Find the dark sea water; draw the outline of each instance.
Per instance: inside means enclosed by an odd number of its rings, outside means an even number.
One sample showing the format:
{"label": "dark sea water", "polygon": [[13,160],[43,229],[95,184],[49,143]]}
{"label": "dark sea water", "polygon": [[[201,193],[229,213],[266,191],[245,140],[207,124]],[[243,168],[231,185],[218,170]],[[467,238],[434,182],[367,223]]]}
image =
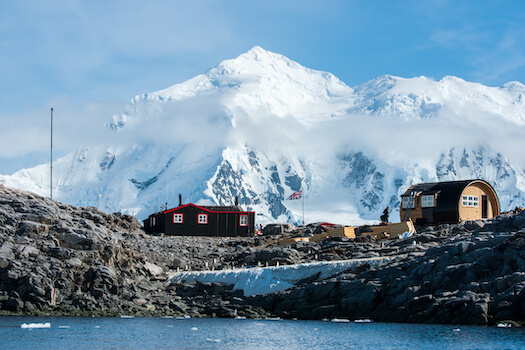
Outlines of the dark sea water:
{"label": "dark sea water", "polygon": [[[382,323],[344,323],[312,321],[224,319],[123,318],[16,317],[0,317],[0,349],[76,349],[229,349],[283,349],[416,349],[420,350],[435,349],[525,349],[525,329],[467,326],[402,324]],[[20,326],[24,323],[44,323],[49,321],[51,328],[25,329]]]}

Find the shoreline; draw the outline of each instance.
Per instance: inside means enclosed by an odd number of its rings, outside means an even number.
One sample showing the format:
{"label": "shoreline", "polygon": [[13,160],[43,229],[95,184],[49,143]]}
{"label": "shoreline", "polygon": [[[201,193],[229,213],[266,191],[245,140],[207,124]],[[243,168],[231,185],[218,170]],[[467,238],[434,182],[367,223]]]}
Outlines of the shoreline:
{"label": "shoreline", "polygon": [[[405,239],[377,241],[372,237],[336,237],[319,242],[298,242],[282,248],[276,243],[283,236],[243,237],[177,237],[145,235],[137,219],[127,215],[102,213],[95,208],[79,208],[55,202],[31,193],[0,186],[0,315],[39,316],[161,317],[270,318],[313,320],[332,319],[370,319],[376,322],[496,325],[501,322],[520,325],[525,318],[525,212],[508,213],[490,220],[439,225],[420,229],[416,235]],[[257,270],[257,283],[253,276],[239,277],[241,267],[268,265],[267,271],[283,271],[298,268],[315,271],[265,275],[262,267]],[[256,293],[246,292],[246,286],[260,286],[263,282],[287,287]],[[175,280],[172,276],[189,276],[196,275],[218,275],[216,280]],[[327,266],[341,264],[339,270],[327,274]],[[369,263],[375,260],[384,260],[379,266]],[[233,266],[235,276],[225,277]],[[243,278],[245,287],[235,286]]]}

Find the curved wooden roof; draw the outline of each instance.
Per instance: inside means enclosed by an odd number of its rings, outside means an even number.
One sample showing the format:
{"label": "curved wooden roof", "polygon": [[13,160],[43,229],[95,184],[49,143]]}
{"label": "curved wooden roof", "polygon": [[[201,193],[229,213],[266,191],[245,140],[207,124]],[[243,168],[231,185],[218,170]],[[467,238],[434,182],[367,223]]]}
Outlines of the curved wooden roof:
{"label": "curved wooden roof", "polygon": [[464,189],[468,186],[476,183],[480,183],[486,188],[489,195],[493,197],[491,199],[496,207],[495,209],[498,213],[500,212],[499,201],[496,193],[492,186],[486,181],[479,179],[472,180],[452,181],[445,182],[424,183],[411,186],[401,197],[412,196],[414,193],[418,195],[425,195],[439,193],[437,205],[433,209],[433,213],[434,221],[439,222],[455,222],[459,220],[459,206],[461,199],[461,195]]}

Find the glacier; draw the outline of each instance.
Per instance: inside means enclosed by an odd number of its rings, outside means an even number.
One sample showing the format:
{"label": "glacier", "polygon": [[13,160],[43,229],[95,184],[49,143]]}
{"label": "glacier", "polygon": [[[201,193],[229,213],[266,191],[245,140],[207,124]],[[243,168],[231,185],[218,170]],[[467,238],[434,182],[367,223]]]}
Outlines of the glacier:
{"label": "glacier", "polygon": [[[103,211],[128,213],[143,219],[153,212],[177,205],[179,192],[185,203],[229,205],[238,197],[240,205],[257,212],[257,223],[282,222],[298,223],[326,221],[343,224],[357,225],[377,222],[385,206],[392,208],[391,220],[397,221],[401,194],[413,183],[481,178],[491,183],[498,193],[503,211],[525,205],[525,161],[521,154],[525,144],[525,86],[518,82],[510,82],[500,87],[490,87],[449,76],[437,81],[426,77],[404,78],[386,75],[352,88],[330,73],[309,69],[279,54],[255,47],[236,58],[224,61],[200,75],[162,90],[135,96],[119,115],[108,116],[106,123],[99,128],[106,142],[84,146],[53,162],[53,199],[80,206],[99,206]],[[49,163],[0,176],[0,183],[49,196]],[[288,195],[303,188],[304,201],[287,201]]]}

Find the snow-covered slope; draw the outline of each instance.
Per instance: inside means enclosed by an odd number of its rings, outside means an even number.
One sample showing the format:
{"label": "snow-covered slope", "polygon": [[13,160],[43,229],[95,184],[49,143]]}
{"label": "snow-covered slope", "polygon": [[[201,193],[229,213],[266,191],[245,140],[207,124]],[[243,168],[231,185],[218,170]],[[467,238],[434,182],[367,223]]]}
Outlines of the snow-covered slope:
{"label": "snow-covered slope", "polygon": [[368,258],[334,261],[327,261],[280,266],[262,267],[257,267],[228,270],[206,271],[186,271],[173,273],[169,278],[169,283],[185,283],[197,281],[204,283],[217,283],[232,284],[234,290],[242,290],[245,296],[263,295],[286,290],[296,286],[299,282],[313,277],[327,279],[332,276],[335,276],[349,270],[353,267],[365,264],[372,266],[378,266],[390,261],[400,256],[385,256],[383,257]]}
{"label": "snow-covered slope", "polygon": [[[242,205],[257,212],[259,222],[285,221],[300,222],[305,213],[305,221],[330,221],[347,224],[358,224],[377,219],[385,207],[398,208],[401,193],[415,182],[477,178],[483,178],[495,186],[504,210],[525,205],[525,164],[521,152],[525,145],[525,86],[515,81],[499,87],[489,87],[448,76],[438,81],[423,77],[408,79],[391,76],[383,76],[351,89],[332,74],[309,69],[283,56],[256,47],[235,59],[222,62],[202,75],[160,91],[136,96],[122,114],[111,117],[101,131],[106,134],[107,144],[91,145],[54,162],[54,198],[71,204],[100,206],[102,210],[128,212],[143,218],[163,206],[177,206],[180,192],[184,202],[231,204],[237,195]],[[48,164],[0,177],[7,185],[33,191],[45,195],[49,194]],[[304,202],[285,200],[289,195],[303,188]]]}

